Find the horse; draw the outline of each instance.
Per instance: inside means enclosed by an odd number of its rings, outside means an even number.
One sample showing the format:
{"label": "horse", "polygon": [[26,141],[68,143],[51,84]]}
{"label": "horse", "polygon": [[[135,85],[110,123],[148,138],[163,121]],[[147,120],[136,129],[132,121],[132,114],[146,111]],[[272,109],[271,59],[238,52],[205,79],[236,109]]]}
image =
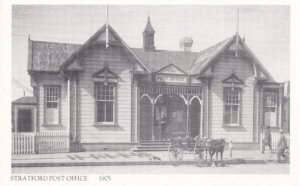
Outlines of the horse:
{"label": "horse", "polygon": [[218,159],[218,155],[220,152],[221,161],[221,165],[224,166],[223,158],[223,154],[225,145],[225,139],[209,139],[207,142],[208,151],[210,156],[210,161],[211,165],[213,163],[212,159],[213,159],[214,154],[216,154],[216,158],[215,165],[218,166],[218,162],[217,164]]}

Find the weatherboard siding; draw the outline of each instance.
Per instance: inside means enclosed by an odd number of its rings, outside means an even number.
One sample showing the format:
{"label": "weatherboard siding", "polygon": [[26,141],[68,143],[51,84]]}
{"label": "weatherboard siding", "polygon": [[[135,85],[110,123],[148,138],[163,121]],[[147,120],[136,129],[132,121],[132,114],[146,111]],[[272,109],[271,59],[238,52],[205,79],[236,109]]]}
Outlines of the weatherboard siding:
{"label": "weatherboard siding", "polygon": [[[214,70],[215,75],[211,82],[210,117],[210,125],[211,131],[209,131],[212,138],[224,138],[228,139],[230,138],[235,142],[253,142],[253,108],[254,104],[253,101],[254,75],[251,63],[245,59],[240,59],[236,60],[233,55],[229,55],[224,53],[219,56],[218,60],[215,65]],[[242,91],[240,112],[240,127],[224,127],[223,124],[224,113],[223,92],[224,85],[222,82],[225,78],[229,77],[232,73],[233,71],[239,79],[240,78],[244,83],[242,87]]]}
{"label": "weatherboard siding", "polygon": [[[80,134],[80,143],[131,143],[131,116],[131,99],[132,93],[131,82],[130,63],[126,55],[118,48],[113,48],[109,50],[93,48],[88,50],[82,58],[81,64],[84,70],[79,74],[78,101],[79,106],[78,113],[78,118]],[[95,95],[94,88],[94,83],[92,75],[103,68],[106,63],[109,69],[118,75],[119,77],[116,90],[114,125],[106,126],[100,124],[96,124],[96,119],[95,111],[96,111],[94,95]]]}

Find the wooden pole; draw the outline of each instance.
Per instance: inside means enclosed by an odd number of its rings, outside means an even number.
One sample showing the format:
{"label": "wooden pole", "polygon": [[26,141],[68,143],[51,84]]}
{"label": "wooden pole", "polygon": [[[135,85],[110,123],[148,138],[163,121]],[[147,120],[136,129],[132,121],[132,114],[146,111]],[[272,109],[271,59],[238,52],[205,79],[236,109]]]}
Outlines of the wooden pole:
{"label": "wooden pole", "polygon": [[153,99],[152,104],[152,132],[151,130],[152,134],[152,141],[156,140],[155,139],[154,133],[154,129],[155,115],[155,103]]}

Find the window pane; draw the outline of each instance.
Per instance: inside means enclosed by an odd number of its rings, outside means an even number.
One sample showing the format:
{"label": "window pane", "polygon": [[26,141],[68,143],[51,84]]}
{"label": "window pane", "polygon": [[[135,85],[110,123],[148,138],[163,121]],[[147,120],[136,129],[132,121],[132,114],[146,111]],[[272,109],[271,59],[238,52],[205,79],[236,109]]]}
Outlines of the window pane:
{"label": "window pane", "polygon": [[58,109],[56,108],[47,108],[46,111],[46,123],[53,124],[57,124],[58,122]]}
{"label": "window pane", "polygon": [[46,123],[51,124],[58,124],[59,120],[59,89],[60,91],[59,87],[53,86],[49,87],[46,87],[45,90],[46,92],[45,97],[46,95],[45,101],[46,99],[45,108],[45,119]]}
{"label": "window pane", "polygon": [[97,105],[97,122],[113,122],[114,112],[113,114],[114,100],[114,86],[108,85],[97,84],[95,89],[96,93]]}
{"label": "window pane", "polygon": [[224,88],[224,105],[225,109],[224,118],[224,123],[227,124],[236,123],[234,124],[239,123],[239,115],[240,99],[241,89],[237,88]]}
{"label": "window pane", "polygon": [[47,102],[47,108],[58,108],[58,103],[56,102]]}
{"label": "window pane", "polygon": [[105,111],[105,102],[101,101],[98,101],[97,104],[97,122],[104,122],[105,119],[104,115]]}
{"label": "window pane", "polygon": [[238,106],[237,105],[233,105],[232,108],[232,119],[231,123],[238,123],[238,114],[239,114],[238,110]]}
{"label": "window pane", "polygon": [[113,112],[114,114],[113,107],[113,102],[109,101],[110,102],[106,102],[106,122],[113,122]]}
{"label": "window pane", "polygon": [[225,118],[225,123],[228,123],[226,124],[231,123],[231,106],[227,106],[226,104],[225,109],[225,116],[224,120]]}
{"label": "window pane", "polygon": [[277,127],[275,126],[277,125],[276,118],[276,109],[273,107],[268,107],[270,108],[265,108],[265,115],[264,113],[265,121],[265,126]]}

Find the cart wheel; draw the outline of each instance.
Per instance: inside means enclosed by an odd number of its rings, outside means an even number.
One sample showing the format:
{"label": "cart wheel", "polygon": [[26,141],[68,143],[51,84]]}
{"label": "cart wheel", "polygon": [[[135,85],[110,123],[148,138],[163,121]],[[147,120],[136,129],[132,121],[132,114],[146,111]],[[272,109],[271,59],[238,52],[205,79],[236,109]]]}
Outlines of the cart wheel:
{"label": "cart wheel", "polygon": [[205,145],[206,144],[202,141],[200,141],[196,143],[194,149],[194,160],[197,166],[202,167],[208,166],[207,155],[207,151]]}
{"label": "cart wheel", "polygon": [[285,153],[285,158],[284,156],[285,163],[290,163],[290,152],[288,148]]}
{"label": "cart wheel", "polygon": [[264,153],[261,153],[261,157],[263,161],[267,164],[273,164],[277,162],[277,157],[276,150],[274,149],[266,149]]}
{"label": "cart wheel", "polygon": [[177,143],[172,143],[169,145],[168,152],[169,156],[169,160],[172,165],[176,167],[177,166],[178,166],[182,163],[183,157],[183,150],[179,144]]}

